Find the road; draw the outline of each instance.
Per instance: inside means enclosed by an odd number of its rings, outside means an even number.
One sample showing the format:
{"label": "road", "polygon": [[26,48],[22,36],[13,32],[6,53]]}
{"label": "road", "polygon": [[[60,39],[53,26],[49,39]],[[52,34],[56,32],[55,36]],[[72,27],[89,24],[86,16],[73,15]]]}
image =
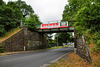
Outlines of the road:
{"label": "road", "polygon": [[13,55],[1,56],[0,57],[0,67],[39,67],[44,65],[47,64],[51,63],[51,61],[54,61],[58,58],[65,54],[68,54],[69,52],[73,52],[73,47],[65,47],[67,48],[53,49],[45,50],[33,52],[26,52],[18,54]]}

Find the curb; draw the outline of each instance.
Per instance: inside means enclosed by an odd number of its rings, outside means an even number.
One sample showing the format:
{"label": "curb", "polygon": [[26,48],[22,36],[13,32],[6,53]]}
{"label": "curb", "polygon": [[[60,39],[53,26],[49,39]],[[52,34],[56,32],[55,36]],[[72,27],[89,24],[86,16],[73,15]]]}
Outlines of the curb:
{"label": "curb", "polygon": [[28,52],[35,52],[45,50],[50,50],[48,49],[41,49],[43,50],[38,50],[28,51],[24,51],[14,52],[2,53],[0,56],[0,57],[3,56],[11,55],[23,53]]}
{"label": "curb", "polygon": [[59,57],[55,60],[49,62],[45,64],[44,64],[41,66],[39,67],[46,67],[54,63],[55,62],[56,62],[63,57],[72,52],[69,52],[65,54],[60,57]]}

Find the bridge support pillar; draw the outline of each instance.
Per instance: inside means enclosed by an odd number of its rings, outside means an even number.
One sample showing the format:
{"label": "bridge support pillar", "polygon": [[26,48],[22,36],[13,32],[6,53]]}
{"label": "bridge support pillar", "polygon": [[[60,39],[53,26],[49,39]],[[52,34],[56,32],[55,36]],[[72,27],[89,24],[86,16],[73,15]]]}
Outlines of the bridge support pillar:
{"label": "bridge support pillar", "polygon": [[48,44],[46,38],[45,33],[39,33],[40,40],[42,44],[40,48],[43,49],[48,47]]}

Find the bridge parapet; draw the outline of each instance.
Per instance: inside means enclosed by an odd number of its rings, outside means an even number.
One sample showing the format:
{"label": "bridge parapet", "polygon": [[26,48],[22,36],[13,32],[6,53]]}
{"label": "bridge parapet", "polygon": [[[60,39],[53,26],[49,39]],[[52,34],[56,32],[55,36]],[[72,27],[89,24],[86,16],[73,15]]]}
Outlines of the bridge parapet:
{"label": "bridge parapet", "polygon": [[42,24],[38,27],[37,32],[42,33],[51,33],[64,32],[74,32],[74,27],[68,25],[68,21],[64,22],[59,22],[57,21],[56,23],[52,23]]}

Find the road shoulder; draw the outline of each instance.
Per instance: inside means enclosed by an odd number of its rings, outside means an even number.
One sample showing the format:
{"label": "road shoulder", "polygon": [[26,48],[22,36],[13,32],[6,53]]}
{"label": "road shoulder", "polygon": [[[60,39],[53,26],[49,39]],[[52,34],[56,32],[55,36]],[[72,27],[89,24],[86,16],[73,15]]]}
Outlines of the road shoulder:
{"label": "road shoulder", "polygon": [[51,61],[48,63],[44,64],[41,66],[39,67],[50,67],[48,66],[52,67],[52,65],[54,65],[56,63],[60,63],[62,61],[66,61],[64,60],[68,59],[68,55],[73,52],[70,52],[65,54],[53,61]]}

